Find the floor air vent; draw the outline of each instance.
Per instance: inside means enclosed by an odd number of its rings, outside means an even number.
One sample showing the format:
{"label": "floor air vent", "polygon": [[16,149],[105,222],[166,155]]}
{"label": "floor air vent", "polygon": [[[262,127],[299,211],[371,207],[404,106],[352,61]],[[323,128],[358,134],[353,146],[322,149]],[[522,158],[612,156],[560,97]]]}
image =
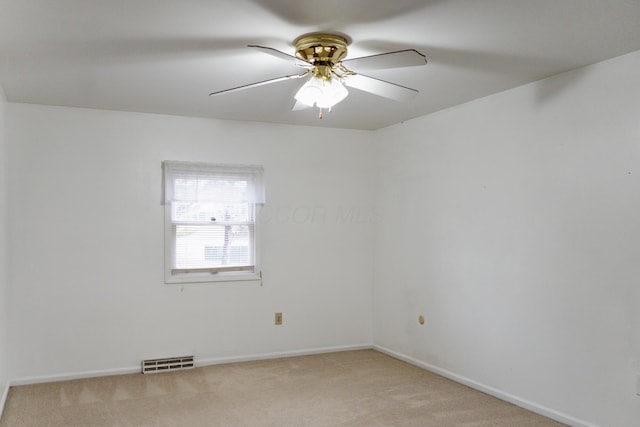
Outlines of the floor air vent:
{"label": "floor air vent", "polygon": [[194,367],[194,356],[185,356],[183,357],[178,357],[158,359],[142,360],[142,374],[189,369]]}

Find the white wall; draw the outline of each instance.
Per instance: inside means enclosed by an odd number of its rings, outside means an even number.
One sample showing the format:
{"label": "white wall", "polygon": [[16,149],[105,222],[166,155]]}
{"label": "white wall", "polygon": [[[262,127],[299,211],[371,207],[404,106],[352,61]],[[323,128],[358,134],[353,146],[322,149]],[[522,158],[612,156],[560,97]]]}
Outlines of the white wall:
{"label": "white wall", "polygon": [[6,101],[4,91],[0,85],[0,414],[1,416],[9,381],[8,372],[8,335],[9,287],[7,269],[8,271],[7,230],[7,202],[6,167],[5,117]]}
{"label": "white wall", "polygon": [[[321,129],[8,103],[8,141],[11,164],[9,183],[13,291],[12,378],[18,381],[30,381],[69,374],[135,367],[145,358],[194,354],[199,360],[371,344],[372,224],[358,212],[369,212],[374,198],[369,191],[373,164],[368,132]],[[263,285],[244,283],[175,286],[163,284],[163,207],[161,203],[161,162],[166,159],[228,163],[263,163],[268,194],[262,226]],[[274,326],[274,312],[284,312],[284,326]]]}
{"label": "white wall", "polygon": [[[640,51],[379,131],[378,215],[374,283],[374,341],[381,347],[511,396],[522,402],[567,415],[576,425],[581,420],[600,426],[637,426],[640,419],[640,397],[635,396],[635,374],[640,368]],[[420,313],[426,316],[425,326],[417,324]]]}

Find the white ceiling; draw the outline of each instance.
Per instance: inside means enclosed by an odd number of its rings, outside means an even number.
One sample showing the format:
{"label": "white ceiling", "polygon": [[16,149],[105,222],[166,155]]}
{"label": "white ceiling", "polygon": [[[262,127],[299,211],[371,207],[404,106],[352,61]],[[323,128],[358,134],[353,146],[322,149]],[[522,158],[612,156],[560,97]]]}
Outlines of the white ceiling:
{"label": "white ceiling", "polygon": [[[640,49],[640,0],[323,0],[319,1],[281,0],[0,0],[0,82],[9,101],[130,111],[360,129],[376,129],[612,57]],[[210,92],[299,72],[298,68],[282,60],[247,47],[248,43],[271,47],[294,55],[292,41],[299,35],[315,31],[338,32],[351,37],[348,59],[413,47],[428,57],[428,66],[401,68],[367,73],[372,76],[420,90],[415,100],[399,103],[350,88],[349,97],[319,121],[316,110],[291,111],[293,96],[303,80],[292,80],[209,98]]]}

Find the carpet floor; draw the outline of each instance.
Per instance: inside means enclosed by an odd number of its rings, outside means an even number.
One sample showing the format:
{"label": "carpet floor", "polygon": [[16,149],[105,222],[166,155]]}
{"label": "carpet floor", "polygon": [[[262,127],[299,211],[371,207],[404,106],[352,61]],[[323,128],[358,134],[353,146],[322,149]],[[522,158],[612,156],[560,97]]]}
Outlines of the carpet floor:
{"label": "carpet floor", "polygon": [[97,426],[238,427],[269,426],[280,427],[331,426],[367,427],[390,426],[475,426],[561,426],[561,424],[373,350],[362,350],[278,359],[207,366],[190,370],[145,375],[133,374],[11,387],[0,427],[88,427]]}

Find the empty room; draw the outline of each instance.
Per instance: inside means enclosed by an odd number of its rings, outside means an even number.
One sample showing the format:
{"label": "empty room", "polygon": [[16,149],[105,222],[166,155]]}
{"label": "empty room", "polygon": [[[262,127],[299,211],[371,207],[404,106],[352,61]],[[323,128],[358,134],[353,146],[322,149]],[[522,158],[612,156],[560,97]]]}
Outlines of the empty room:
{"label": "empty room", "polygon": [[141,0],[0,0],[0,426],[533,426],[640,427],[640,2],[633,0],[399,0],[395,1]]}

